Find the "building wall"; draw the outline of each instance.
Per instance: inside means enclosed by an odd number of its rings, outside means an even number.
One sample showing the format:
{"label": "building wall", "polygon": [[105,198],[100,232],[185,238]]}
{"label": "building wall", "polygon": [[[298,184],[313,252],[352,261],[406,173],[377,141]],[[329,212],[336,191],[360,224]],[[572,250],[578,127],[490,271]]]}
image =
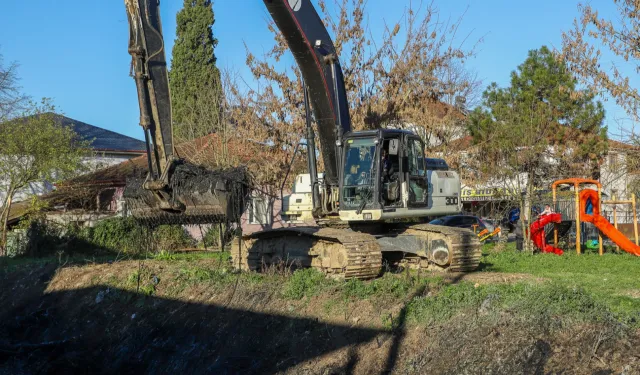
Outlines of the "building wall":
{"label": "building wall", "polygon": [[[627,158],[626,153],[622,150],[614,150],[609,151],[601,168],[600,180],[603,186],[604,201],[611,199],[615,194],[616,200],[626,200],[630,199],[631,190],[628,188],[632,182],[633,178],[628,172],[627,167]],[[627,223],[633,222],[632,208],[630,204],[619,204],[617,205],[603,204],[601,208],[603,215],[613,221],[613,212],[615,207],[618,222]]]}

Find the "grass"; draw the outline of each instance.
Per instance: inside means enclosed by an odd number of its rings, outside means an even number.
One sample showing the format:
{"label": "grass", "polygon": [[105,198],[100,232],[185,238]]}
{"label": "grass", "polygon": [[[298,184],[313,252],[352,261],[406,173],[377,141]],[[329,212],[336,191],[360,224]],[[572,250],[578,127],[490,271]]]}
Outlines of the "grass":
{"label": "grass", "polygon": [[617,314],[612,312],[589,292],[582,288],[570,288],[549,283],[537,284],[526,283],[506,284],[491,284],[477,286],[464,282],[457,284],[445,286],[437,293],[431,296],[424,296],[413,299],[407,306],[407,315],[410,320],[425,324],[432,324],[445,321],[461,313],[467,313],[473,316],[484,315],[492,315],[498,318],[501,314],[508,313],[511,319],[538,322],[542,326],[552,328],[556,323],[560,325],[569,321],[574,322],[591,322],[616,321],[632,324],[636,323],[632,316],[625,314]]}
{"label": "grass", "polygon": [[[156,277],[145,264],[141,268],[121,277],[120,282],[110,279],[108,284],[120,284],[128,289],[137,288],[142,295],[156,295],[156,288],[167,288],[167,294],[178,297],[191,287],[200,286],[210,289],[229,287],[238,283],[257,290],[273,290],[284,300],[305,302],[315,297],[321,298],[326,315],[348,310],[351,302],[369,300],[379,311],[382,325],[392,327],[399,317],[390,315],[389,310],[392,306],[405,306],[402,310],[407,321],[419,324],[437,324],[463,314],[494,316],[498,317],[507,314],[515,319],[524,319],[528,321],[553,322],[559,319],[586,322],[613,321],[621,322],[640,328],[640,298],[631,294],[640,290],[639,272],[640,259],[626,254],[607,254],[601,257],[596,254],[589,253],[578,256],[569,252],[562,256],[516,252],[512,243],[508,245],[499,251],[494,245],[485,245],[480,272],[521,273],[543,278],[543,282],[500,283],[481,285],[465,282],[451,283],[440,274],[407,272],[400,274],[387,273],[377,279],[366,281],[357,280],[339,281],[328,278],[315,269],[260,273],[235,271],[230,263],[229,252],[216,253],[206,252],[172,253],[162,252],[154,256],[145,258],[159,263],[166,272]],[[60,262],[56,257],[35,259],[21,258],[5,260],[14,268],[46,262]],[[86,256],[68,258],[67,263],[81,263],[113,260],[114,257],[88,260]]]}
{"label": "grass", "polygon": [[169,252],[164,250],[155,254],[143,255],[134,255],[123,253],[119,254],[93,255],[78,254],[70,255],[64,254],[39,257],[20,256],[18,257],[0,257],[0,269],[11,270],[22,267],[27,266],[50,264],[76,264],[101,263],[119,260],[142,260],[149,259],[169,261],[195,261],[203,259],[212,259],[226,262],[230,256],[230,252],[217,252],[195,251],[180,253]]}
{"label": "grass", "polygon": [[104,255],[94,256],[78,254],[76,255],[52,255],[41,257],[34,257],[22,256],[13,258],[7,257],[0,257],[0,270],[7,271],[14,271],[14,270],[26,267],[41,266],[48,264],[64,264],[68,265],[77,264],[102,263],[116,260],[116,255]]}
{"label": "grass", "polygon": [[614,312],[632,315],[640,310],[640,295],[636,294],[634,299],[633,293],[640,291],[640,258],[627,254],[605,254],[601,257],[596,253],[587,253],[579,255],[569,251],[562,256],[550,254],[532,254],[516,251],[510,243],[505,251],[495,252],[491,246],[486,246],[482,264],[482,271],[509,273],[524,273],[547,279],[549,283],[569,288],[580,288],[593,295],[598,300],[611,308]]}

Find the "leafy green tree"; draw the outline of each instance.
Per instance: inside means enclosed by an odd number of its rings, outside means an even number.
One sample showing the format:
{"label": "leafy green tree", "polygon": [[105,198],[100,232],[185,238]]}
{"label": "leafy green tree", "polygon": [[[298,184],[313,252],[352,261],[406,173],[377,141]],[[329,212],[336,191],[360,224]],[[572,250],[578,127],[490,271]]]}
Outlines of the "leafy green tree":
{"label": "leafy green tree", "polygon": [[511,75],[510,87],[502,88],[493,82],[483,93],[482,107],[476,108],[468,117],[468,127],[478,151],[479,169],[486,182],[504,187],[515,193],[513,198],[519,201],[522,213],[528,207],[536,187],[545,187],[554,179],[570,177],[598,177],[598,162],[607,150],[607,129],[603,126],[604,112],[602,104],[594,100],[594,94],[577,88],[577,82],[564,64],[545,45],[540,49],[530,51],[526,60]]}
{"label": "leafy green tree", "polygon": [[54,115],[55,108],[47,99],[43,99],[41,103],[31,103],[28,109],[24,111],[23,116],[0,124],[0,194],[3,198],[0,214],[0,218],[2,225],[2,236],[0,240],[0,256],[5,254],[5,249],[8,217],[13,200],[17,193],[26,188],[31,184],[46,181],[54,182],[68,178],[82,170],[82,159],[89,147],[89,142],[80,138],[72,129],[57,124]]}
{"label": "leafy green tree", "polygon": [[215,21],[211,0],[184,0],[183,9],[177,13],[177,23],[176,38],[172,53],[172,61],[169,76],[172,101],[174,134],[178,141],[192,139],[208,134],[216,130],[219,123],[220,110],[222,102],[222,94],[220,72],[216,66],[216,58],[214,52],[218,40],[213,37],[212,28]]}

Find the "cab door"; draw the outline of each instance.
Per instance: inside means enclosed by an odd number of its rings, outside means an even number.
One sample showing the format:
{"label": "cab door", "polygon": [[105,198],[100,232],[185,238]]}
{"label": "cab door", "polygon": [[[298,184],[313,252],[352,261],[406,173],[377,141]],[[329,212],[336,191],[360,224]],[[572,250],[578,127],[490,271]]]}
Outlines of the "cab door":
{"label": "cab door", "polygon": [[428,183],[427,181],[423,142],[418,137],[408,137],[405,146],[406,163],[404,163],[405,168],[405,180],[407,185],[408,203],[409,207],[426,207],[428,204]]}

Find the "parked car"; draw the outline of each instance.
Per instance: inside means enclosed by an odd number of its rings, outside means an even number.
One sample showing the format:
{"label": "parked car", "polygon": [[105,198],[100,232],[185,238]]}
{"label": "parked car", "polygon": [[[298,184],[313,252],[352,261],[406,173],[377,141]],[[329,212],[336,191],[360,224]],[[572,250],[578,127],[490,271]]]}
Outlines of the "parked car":
{"label": "parked car", "polygon": [[450,216],[440,217],[429,222],[429,224],[446,226],[453,227],[464,228],[468,229],[473,230],[477,233],[485,229],[493,230],[493,227],[484,222],[479,218],[475,216],[461,215],[452,215]]}

